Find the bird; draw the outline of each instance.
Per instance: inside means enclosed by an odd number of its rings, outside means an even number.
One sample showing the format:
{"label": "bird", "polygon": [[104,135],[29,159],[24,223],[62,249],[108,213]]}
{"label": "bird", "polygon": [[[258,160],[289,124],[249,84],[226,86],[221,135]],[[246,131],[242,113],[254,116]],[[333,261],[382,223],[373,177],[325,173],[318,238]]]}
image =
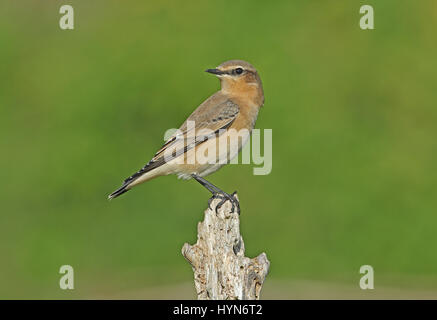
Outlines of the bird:
{"label": "bird", "polygon": [[[236,209],[240,214],[240,206],[235,193],[230,195],[203,178],[216,171],[235,157],[248,141],[257,119],[260,108],[264,105],[264,94],[261,79],[256,69],[248,62],[241,60],[229,60],[212,69],[204,70],[220,79],[220,89],[198,106],[180,127],[164,144],[147,164],[138,171],[123,181],[122,185],[108,196],[110,200],[123,194],[140,184],[160,176],[175,174],[183,180],[194,179],[212,193],[209,203],[215,198],[222,199],[216,207],[217,211],[228,199],[232,205],[232,212]],[[224,144],[224,148],[220,148]]]}

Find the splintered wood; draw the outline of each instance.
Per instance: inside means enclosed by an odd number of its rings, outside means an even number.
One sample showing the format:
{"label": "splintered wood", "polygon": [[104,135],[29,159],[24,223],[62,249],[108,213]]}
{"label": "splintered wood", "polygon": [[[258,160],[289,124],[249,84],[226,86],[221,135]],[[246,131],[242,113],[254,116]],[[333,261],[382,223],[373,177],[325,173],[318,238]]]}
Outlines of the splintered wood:
{"label": "splintered wood", "polygon": [[240,216],[235,210],[231,213],[232,207],[230,201],[226,201],[216,214],[216,207],[222,199],[213,199],[205,213],[204,221],[198,223],[198,239],[196,244],[192,245],[185,243],[182,249],[182,254],[191,265],[194,273],[194,281],[198,299],[203,300],[259,300],[262,286],[269,269],[270,264],[265,253],[261,253],[258,257],[251,259],[245,256],[245,246],[240,231]]}

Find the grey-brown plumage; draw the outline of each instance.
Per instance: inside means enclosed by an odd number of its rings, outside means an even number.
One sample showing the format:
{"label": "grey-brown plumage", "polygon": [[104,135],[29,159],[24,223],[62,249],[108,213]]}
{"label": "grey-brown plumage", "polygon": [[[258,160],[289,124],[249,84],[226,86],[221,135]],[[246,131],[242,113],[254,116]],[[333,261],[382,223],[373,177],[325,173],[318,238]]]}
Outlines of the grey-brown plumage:
{"label": "grey-brown plumage", "polygon": [[[201,177],[217,171],[224,163],[200,163],[196,157],[196,152],[201,146],[206,148],[212,144],[216,144],[217,138],[222,135],[228,135],[230,139],[237,133],[246,129],[247,133],[242,134],[243,142],[226,150],[226,154],[216,154],[217,159],[224,157],[229,160],[236,156],[248,138],[257,118],[259,108],[264,104],[264,96],[260,78],[254,67],[248,63],[240,60],[232,60],[222,64],[215,69],[208,69],[207,72],[217,75],[221,82],[221,90],[212,95],[195,110],[180,127],[178,132],[174,134],[142,169],[125,179],[121,187],[109,195],[110,199],[115,198],[141,183],[162,175],[175,174],[184,179],[194,178],[215,194],[224,192],[214,186],[213,191],[204,184],[212,185]],[[170,152],[174,157],[169,161],[167,156]],[[183,163],[176,161],[180,159],[184,159]]]}

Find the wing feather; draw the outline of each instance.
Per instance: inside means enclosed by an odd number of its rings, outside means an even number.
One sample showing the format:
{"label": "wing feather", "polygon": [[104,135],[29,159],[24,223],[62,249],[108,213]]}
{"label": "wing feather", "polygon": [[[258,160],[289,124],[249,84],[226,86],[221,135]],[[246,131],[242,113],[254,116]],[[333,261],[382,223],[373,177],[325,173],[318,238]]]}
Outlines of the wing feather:
{"label": "wing feather", "polygon": [[[165,144],[158,150],[154,156],[145,166],[128,178],[123,181],[123,186],[127,186],[145,173],[162,165],[166,162],[164,156],[167,150],[172,150],[172,154],[174,158],[184,153],[198,145],[220,134],[221,129],[227,129],[233,122],[239,113],[239,106],[230,99],[224,99],[220,96],[213,95],[195,110],[181,126],[177,132],[167,140]],[[193,125],[189,125],[189,121],[193,121]]]}

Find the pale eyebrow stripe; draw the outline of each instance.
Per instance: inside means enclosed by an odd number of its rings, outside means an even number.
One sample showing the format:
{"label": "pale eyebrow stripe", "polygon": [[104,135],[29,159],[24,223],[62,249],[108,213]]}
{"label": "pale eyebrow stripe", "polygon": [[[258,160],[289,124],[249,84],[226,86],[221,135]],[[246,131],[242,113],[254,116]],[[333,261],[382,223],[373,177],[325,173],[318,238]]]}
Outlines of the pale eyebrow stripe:
{"label": "pale eyebrow stripe", "polygon": [[228,75],[233,75],[232,72],[234,70],[238,68],[240,68],[247,72],[254,74],[255,72],[255,71],[248,69],[243,68],[245,67],[239,66],[233,66],[235,67],[230,67],[226,69],[224,69],[221,71]]}

